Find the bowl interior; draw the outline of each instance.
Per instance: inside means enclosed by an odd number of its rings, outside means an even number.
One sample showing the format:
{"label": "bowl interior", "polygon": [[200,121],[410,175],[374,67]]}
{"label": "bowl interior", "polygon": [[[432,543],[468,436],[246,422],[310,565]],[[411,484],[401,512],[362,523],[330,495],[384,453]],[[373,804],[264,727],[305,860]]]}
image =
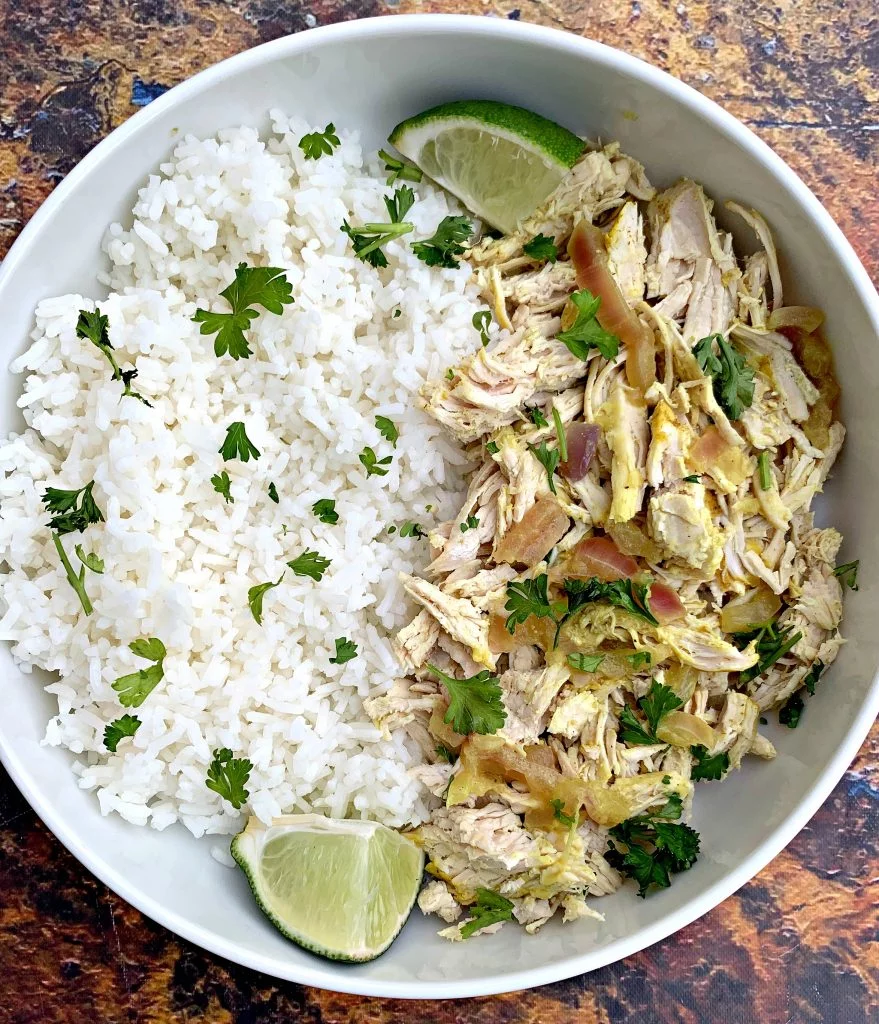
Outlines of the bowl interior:
{"label": "bowl interior", "polygon": [[[780,755],[774,764],[752,763],[722,786],[699,787],[695,825],[703,835],[703,854],[696,868],[676,879],[672,888],[642,901],[627,889],[597,904],[608,920],[548,927],[535,939],[509,927],[490,939],[451,945],[435,937],[436,925],[415,912],[399,941],[376,963],[354,968],[323,962],[287,943],[256,910],[242,875],[211,858],[211,847],[228,842],[222,836],[195,841],[180,827],[161,834],[100,815],[95,797],[77,788],[67,753],[39,745],[53,706],[36,675],[23,674],[0,645],[0,667],[5,695],[0,741],[4,761],[41,816],[88,867],[146,913],[219,954],[284,978],[359,993],[426,997],[504,991],[579,973],[639,949],[703,913],[759,869],[805,821],[847,765],[869,724],[877,693],[871,687],[879,656],[879,632],[869,624],[877,541],[872,512],[879,505],[877,384],[875,294],[847,246],[803,186],[747,132],[681,85],[631,58],[559,33],[484,19],[386,18],[320,30],[267,45],[191,81],[147,108],[80,165],[36,217],[0,272],[4,364],[23,349],[38,299],[72,290],[99,297],[100,240],[107,223],[126,216],[138,187],[184,133],[212,134],[222,127],[246,123],[268,128],[268,108],[295,110],[315,122],[359,129],[365,146],[379,148],[391,127],[404,117],[443,100],[478,96],[521,103],[589,136],[619,140],[623,148],[644,162],[654,184],[667,185],[683,174],[700,180],[717,200],[733,198],[762,210],[776,232],[790,298],[823,306],[844,392],[844,415],[852,432],[822,508],[822,519],[839,527],[846,536],[845,554],[864,563],[861,592],[846,604],[845,634],[852,639],[810,703],[799,730],[769,729]],[[21,423],[15,404],[21,381],[7,373],[0,376],[0,431],[16,429]]]}

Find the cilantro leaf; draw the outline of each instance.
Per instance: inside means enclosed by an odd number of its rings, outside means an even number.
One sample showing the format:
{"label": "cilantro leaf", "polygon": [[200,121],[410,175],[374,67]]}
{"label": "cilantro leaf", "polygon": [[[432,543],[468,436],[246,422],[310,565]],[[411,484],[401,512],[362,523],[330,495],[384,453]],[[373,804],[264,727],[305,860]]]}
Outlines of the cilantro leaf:
{"label": "cilantro leaf", "polygon": [[532,259],[536,261],[555,263],[558,258],[558,249],[552,238],[541,233],[533,238],[523,246],[523,252]]}
{"label": "cilantro leaf", "polygon": [[464,736],[472,733],[492,734],[502,727],[506,719],[506,712],[501,696],[501,689],[497,678],[486,669],[469,678],[457,679],[446,674],[432,664],[428,664],[428,668],[444,685],[449,695],[449,705],[443,720],[457,733]]}
{"label": "cilantro leaf", "polygon": [[375,425],[384,439],[391,443],[394,448],[399,437],[399,431],[395,424],[389,418],[382,416],[375,416]]}
{"label": "cilantro leaf", "polygon": [[713,755],[709,755],[708,748],[701,744],[690,746],[690,754],[696,759],[691,771],[691,777],[692,781],[707,780],[719,780],[729,770],[729,756],[727,752],[723,752]]}
{"label": "cilantro leaf", "polygon": [[842,564],[833,569],[833,575],[839,578],[843,587],[847,586],[853,591],[857,592],[859,589],[858,581],[859,559],[854,561]]}
{"label": "cilantro leaf", "polygon": [[209,766],[205,785],[233,805],[236,810],[240,809],[250,794],[245,788],[254,764],[247,758],[234,758],[229,748],[221,748],[213,750],[213,759]]}
{"label": "cilantro leaf", "polygon": [[[681,799],[676,796],[658,811],[633,817],[610,829],[610,848],[605,857],[614,867],[638,883],[640,896],[644,898],[652,885],[664,889],[670,885],[670,875],[689,869],[696,861],[700,845],[699,835],[687,825],[671,822],[681,814]],[[615,844],[622,844],[626,849],[621,849]]]}
{"label": "cilantro leaf", "polygon": [[407,537],[420,538],[426,535],[420,525],[410,521],[406,521],[400,529],[400,537]]}
{"label": "cilantro leaf", "polygon": [[52,517],[48,525],[57,535],[62,536],[74,531],[83,532],[88,525],[104,521],[104,517],[94,499],[92,491],[95,484],[94,480],[78,490],[67,490],[51,487],[47,487],[41,499]]}
{"label": "cilantro leaf", "polygon": [[385,184],[390,185],[399,179],[412,181],[417,183],[422,180],[422,171],[415,166],[404,162],[392,156],[384,150],[379,150],[378,155],[384,162],[385,170],[390,173]]}
{"label": "cilantro leaf", "polygon": [[259,315],[254,306],[259,304],[268,312],[281,315],[284,305],[293,303],[292,286],[287,280],[285,271],[275,267],[249,267],[244,263],[239,263],[236,268],[234,279],[219,295],[228,302],[231,312],[215,312],[199,308],[191,320],[201,324],[200,331],[202,335],[215,335],[214,352],[218,357],[228,353],[236,360],[249,357],[252,353],[244,333],[250,326],[251,321]]}
{"label": "cilantro leaf", "polygon": [[335,639],[335,656],[329,659],[330,663],[340,665],[352,660],[357,656],[357,644],[343,636]]}
{"label": "cilantro leaf", "polygon": [[384,201],[391,223],[401,223],[405,215],[414,204],[415,200],[415,194],[411,187],[405,185],[397,188],[391,196],[385,196]]}
{"label": "cilantro leaf", "polygon": [[75,330],[78,338],[92,342],[101,352],[112,367],[111,379],[120,381],[123,385],[123,397],[133,397],[148,407],[152,407],[151,403],[139,393],[131,389],[131,380],[137,376],[137,369],[122,371],[117,363],[108,333],[108,317],[102,314],[97,306],[94,312],[80,310]]}
{"label": "cilantro leaf", "polygon": [[452,268],[456,267],[460,258],[466,250],[465,242],[469,239],[473,231],[472,223],[464,216],[446,216],[439,224],[433,236],[423,241],[413,243],[412,250],[415,255],[429,266]]}
{"label": "cilantro leaf", "polygon": [[637,671],[641,667],[645,665],[650,665],[653,657],[649,651],[635,651],[633,654],[626,655],[626,659],[631,665],[633,669]]}
{"label": "cilantro leaf", "polygon": [[222,495],[227,503],[234,503],[234,499],[230,494],[231,480],[228,473],[225,469],[221,473],[211,476],[210,481],[215,491]]}
{"label": "cilantro leaf", "polygon": [[322,579],[325,572],[331,563],[331,559],[324,557],[315,550],[306,550],[303,554],[286,563],[293,571],[296,576],[308,577],[318,582]]}
{"label": "cilantro leaf", "polygon": [[578,310],[576,319],[570,328],[559,333],[556,337],[565,344],[574,356],[582,360],[587,360],[590,348],[596,348],[608,360],[616,358],[619,350],[620,338],[602,328],[597,319],[597,312],[601,304],[601,299],[585,289],[572,293],[570,300]]}
{"label": "cilantro leaf", "polygon": [[507,599],[504,608],[509,614],[505,623],[506,629],[513,635],[516,627],[532,615],[538,618],[548,617],[558,624],[558,614],[564,609],[564,605],[550,603],[548,596],[548,574],[542,573],[532,579],[522,579],[508,583],[506,590]]}
{"label": "cilantro leaf", "polygon": [[335,508],[336,503],[334,499],[324,498],[316,501],[312,506],[312,511],[317,518],[323,523],[331,525],[336,525],[339,520],[339,515]]}
{"label": "cilantro leaf", "polygon": [[147,668],[117,678],[112,687],[119,695],[119,701],[125,707],[139,707],[163,678],[164,672],[163,662],[167,652],[164,644],[156,637],[146,639],[138,639],[129,644],[131,651],[137,656],[155,663]]}
{"label": "cilantro leaf", "polygon": [[373,448],[366,446],[359,454],[358,458],[367,471],[367,477],[374,476],[386,476],[389,471],[386,467],[392,462],[392,456],[387,456],[379,460]]}
{"label": "cilantro leaf", "polygon": [[604,582],[595,577],[586,580],[572,579],[564,579],[564,589],[568,597],[567,618],[588,603],[604,600],[648,621],[654,625],[658,625],[658,621],[653,615],[649,608],[650,583],[627,579],[610,582]]}
{"label": "cilantro leaf", "polygon": [[460,523],[460,531],[463,533],[469,530],[478,528],[480,521],[476,515],[472,514]]}
{"label": "cilantro leaf", "polygon": [[261,453],[247,436],[244,422],[235,421],[227,429],[226,437],[219,450],[224,460],[230,460],[236,457],[246,464],[252,457],[259,460]]}
{"label": "cilantro leaf", "polygon": [[504,897],[487,889],[480,888],[475,891],[477,896],[475,904],[468,908],[471,917],[460,929],[461,939],[467,939],[480,930],[496,923],[513,920],[513,903]]}
{"label": "cilantro leaf", "polygon": [[340,140],[336,134],[334,123],[329,122],[322,133],[318,131],[306,134],[300,139],[298,144],[307,159],[317,160],[323,155],[330,155],[340,144]]}
{"label": "cilantro leaf", "polygon": [[478,331],[481,341],[483,347],[487,347],[489,343],[489,339],[488,328],[492,321],[492,314],[489,309],[479,311],[473,315],[471,322],[474,328]]}
{"label": "cilantro leaf", "polygon": [[81,544],[76,544],[74,549],[77,557],[81,563],[92,571],[98,574],[103,574],[105,570],[105,565],[104,560],[94,553],[85,553]]}
{"label": "cilantro leaf", "polygon": [[538,447],[530,443],[528,446],[529,450],[545,469],[547,476],[549,488],[553,494],[557,493],[554,480],[554,473],[561,459],[558,449],[548,449],[545,439]]}
{"label": "cilantro leaf", "polygon": [[550,801],[550,805],[553,809],[553,818],[568,827],[576,827],[577,821],[577,815],[570,815],[564,812],[565,802],[561,799],[554,799]]}
{"label": "cilantro leaf", "polygon": [[529,417],[535,426],[543,428],[549,426],[548,422],[542,410],[538,406],[528,407],[526,411]]}
{"label": "cilantro leaf", "polygon": [[278,586],[282,581],[283,575],[275,582],[270,581],[252,586],[248,591],[248,603],[253,617],[258,625],[262,625],[263,601],[266,593],[270,590]]}
{"label": "cilantro leaf", "polygon": [[104,726],[103,742],[106,749],[113,753],[117,752],[118,743],[124,738],[134,736],[141,724],[140,718],[127,714]]}
{"label": "cilantro leaf", "polygon": [[[740,419],[745,409],[752,405],[754,393],[754,370],[721,334],[713,334],[698,341],[692,351],[703,373],[712,378],[712,386],[716,400],[732,421]],[[716,342],[717,351],[713,350]]]}
{"label": "cilantro leaf", "polygon": [[597,671],[601,664],[605,660],[606,654],[597,654],[589,655],[581,653],[571,653],[567,655],[568,665],[573,669],[580,672],[593,673]]}
{"label": "cilantro leaf", "polygon": [[782,707],[779,712],[779,722],[791,729],[797,728],[804,710],[804,702],[800,692],[798,691],[791,696]]}

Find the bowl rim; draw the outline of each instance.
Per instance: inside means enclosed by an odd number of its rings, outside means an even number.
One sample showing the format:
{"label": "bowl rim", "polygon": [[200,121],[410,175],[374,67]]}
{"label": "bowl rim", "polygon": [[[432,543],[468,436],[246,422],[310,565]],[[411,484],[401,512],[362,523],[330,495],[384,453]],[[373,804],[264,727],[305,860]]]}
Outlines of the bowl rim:
{"label": "bowl rim", "polygon": [[[22,794],[47,827],[93,875],[136,909],[181,937],[221,957],[279,979],[350,994],[411,999],[460,998],[498,994],[559,981],[606,966],[662,940],[708,912],[750,880],[792,840],[825,801],[854,758],[879,712],[879,673],[841,743],[810,792],[748,857],[722,878],[658,922],[591,952],[565,958],[548,966],[460,981],[400,981],[363,977],[333,962],[281,963],[214,934],[142,893],[57,818],[51,801],[42,794],[23,760],[0,746],[0,760]],[[0,264],[0,288],[28,255],[32,242],[75,186],[124,142],[177,103],[208,88],[230,75],[283,56],[356,37],[383,38],[437,30],[474,36],[507,37],[566,52],[621,71],[680,103],[721,131],[784,185],[823,237],[879,334],[879,295],[850,243],[814,194],[780,156],[734,116],[690,86],[640,58],[607,45],[554,28],[475,15],[407,14],[372,17],[318,27],[267,42],[225,59],[179,83],[126,120],[95,146],[64,178],[31,217]]]}

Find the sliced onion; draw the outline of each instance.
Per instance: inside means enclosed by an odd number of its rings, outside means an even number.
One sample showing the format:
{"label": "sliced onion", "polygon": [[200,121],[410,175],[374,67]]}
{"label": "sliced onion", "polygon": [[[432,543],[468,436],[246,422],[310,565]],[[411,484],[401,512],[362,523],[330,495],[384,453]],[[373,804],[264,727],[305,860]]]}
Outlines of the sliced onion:
{"label": "sliced onion", "polygon": [[732,446],[720,433],[716,427],[712,425],[705,429],[690,449],[689,458],[695,468],[704,471],[716,466],[720,459]]}
{"label": "sliced onion", "polygon": [[520,521],[512,525],[496,547],[494,557],[497,562],[532,567],[542,560],[566,533],[570,525],[569,518],[552,494],[542,494]]}
{"label": "sliced onion", "polygon": [[721,610],[720,623],[723,632],[728,633],[748,632],[773,620],[781,607],[781,599],[766,586],[762,585],[728,601]]}
{"label": "sliced onion", "polygon": [[665,584],[657,582],[651,585],[649,596],[649,603],[650,609],[654,616],[662,625],[683,618],[686,614],[686,610],[676,591]]}
{"label": "sliced onion", "polygon": [[665,672],[665,684],[672,688],[680,700],[685,703],[692,697],[699,680],[699,672],[691,666],[675,661]]}
{"label": "sliced onion", "polygon": [[639,570],[637,562],[632,558],[623,554],[609,537],[588,537],[578,543],[570,552],[563,566],[564,576],[586,578],[597,577],[606,582],[610,582],[634,576]]}
{"label": "sliced onion", "polygon": [[604,329],[618,336],[626,348],[626,374],[629,384],[644,394],[656,379],[654,340],[652,333],[640,320],[626,301],[608,266],[607,253],[602,233],[599,229],[582,219],[575,228],[568,243],[568,251],[575,270],[578,287],[589,291],[602,300],[596,317]]}
{"label": "sliced onion", "polygon": [[595,453],[600,435],[600,428],[595,424],[589,424],[581,422],[573,422],[566,428],[566,438],[568,454],[568,460],[560,465],[560,470],[565,477],[572,482],[576,482],[582,479],[587,473]]}
{"label": "sliced onion", "polygon": [[793,327],[798,328],[808,333],[813,333],[823,324],[825,317],[821,310],[813,307],[801,306],[784,306],[773,310],[769,316],[768,328],[773,331],[783,327]]}
{"label": "sliced onion", "polygon": [[677,747],[686,748],[695,745],[702,745],[709,748],[713,747],[717,738],[715,733],[711,726],[704,720],[695,715],[679,711],[672,711],[663,717],[656,731],[657,739]]}
{"label": "sliced onion", "polygon": [[633,519],[620,523],[608,523],[605,528],[616,544],[620,551],[624,554],[644,559],[653,564],[660,562],[663,556],[662,551],[651,538],[646,535],[641,527]]}

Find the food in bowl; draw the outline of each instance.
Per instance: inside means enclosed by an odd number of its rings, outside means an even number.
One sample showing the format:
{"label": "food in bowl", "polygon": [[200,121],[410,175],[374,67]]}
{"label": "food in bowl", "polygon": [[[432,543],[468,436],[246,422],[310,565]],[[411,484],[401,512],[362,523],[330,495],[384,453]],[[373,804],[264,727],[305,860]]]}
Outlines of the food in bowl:
{"label": "food in bowl", "polygon": [[[695,781],[719,779],[749,754],[772,758],[773,746],[758,730],[760,713],[778,706],[790,726],[840,645],[841,577],[856,585],[856,564],[835,566],[841,535],[813,526],[809,505],[828,475],[843,439],[831,358],[816,309],[786,306],[770,229],[756,212],[739,209],[761,248],[740,260],[700,186],[686,179],[657,194],[640,165],[613,145],[591,147],[550,123],[473,102],[426,113],[392,132],[393,142],[487,220],[486,231],[406,159],[362,156],[355,136],[273,113],[273,136],[265,143],[248,127],[183,142],[141,192],[130,229],[109,229],[107,300],[66,296],[39,304],[33,346],[12,368],[30,371],[21,400],[30,428],[3,446],[4,635],[20,663],[61,673],[46,740],[75,752],[80,786],[96,790],[101,809],[159,829],[179,820],[196,835],[238,831],[245,807],[281,847],[301,850],[302,825],[281,815],[358,818],[405,830],[424,851],[432,878],[418,896],[422,911],[440,914],[454,940],[517,921],[533,932],[560,910],[566,920],[597,913],[589,901],[633,877],[643,895],[695,861],[700,839],[686,823]],[[356,951],[287,928],[296,941],[358,960],[382,951],[404,921],[415,890]],[[497,147],[514,170],[476,174]],[[502,213],[505,183],[515,181],[515,226]]]}

